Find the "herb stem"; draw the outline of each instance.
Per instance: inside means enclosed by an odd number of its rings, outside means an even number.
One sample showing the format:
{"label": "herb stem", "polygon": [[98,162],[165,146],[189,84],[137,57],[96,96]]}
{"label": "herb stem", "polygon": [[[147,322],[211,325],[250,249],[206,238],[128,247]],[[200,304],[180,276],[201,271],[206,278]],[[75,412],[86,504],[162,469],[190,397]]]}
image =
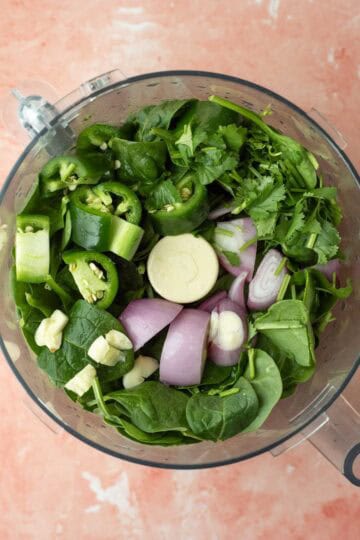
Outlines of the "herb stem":
{"label": "herb stem", "polygon": [[254,237],[243,244],[239,250],[239,253],[241,253],[246,250],[246,249],[252,245],[257,242],[257,236]]}
{"label": "herb stem", "polygon": [[287,262],[287,258],[285,257],[283,257],[279,264],[274,273],[275,276],[279,276],[281,272],[285,266]]}
{"label": "herb stem", "polygon": [[95,377],[95,378],[92,384],[92,387],[97,405],[101,412],[102,412],[103,416],[107,418],[111,416],[109,413],[104,400],[100,384],[98,377]]}
{"label": "herb stem", "polygon": [[312,249],[314,246],[318,235],[316,234],[318,233],[311,233],[307,242],[306,245],[307,248]]}
{"label": "herb stem", "polygon": [[219,393],[220,398],[221,397],[224,397],[232,395],[238,393],[240,389],[238,388],[229,388],[231,389],[224,390],[224,391]]}
{"label": "herb stem", "polygon": [[216,233],[217,233],[224,236],[233,237],[234,235],[235,234],[231,231],[220,227],[216,227]]}
{"label": "herb stem", "polygon": [[286,274],[283,279],[278,295],[276,301],[279,301],[283,299],[287,290],[289,283],[291,278],[290,278],[289,274]]}
{"label": "herb stem", "polygon": [[248,352],[249,368],[250,379],[254,379],[256,375],[255,362],[255,349],[251,348]]}

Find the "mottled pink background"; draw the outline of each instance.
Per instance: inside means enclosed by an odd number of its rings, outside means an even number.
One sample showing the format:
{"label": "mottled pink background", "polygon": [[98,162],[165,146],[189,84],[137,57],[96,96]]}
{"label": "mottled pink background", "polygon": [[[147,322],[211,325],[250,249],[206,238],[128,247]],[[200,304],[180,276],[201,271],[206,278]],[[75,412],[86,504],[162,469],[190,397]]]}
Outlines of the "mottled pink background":
{"label": "mottled pink background", "polygon": [[[132,465],[101,454],[64,433],[53,433],[33,415],[26,403],[25,395],[3,360],[0,364],[0,404],[2,416],[0,427],[0,540],[70,540],[157,539],[196,540],[234,539],[297,540],[355,540],[360,534],[360,494],[307,442],[276,459],[267,455],[233,466],[196,472],[172,472]],[[118,67],[127,75],[158,70],[184,68],[216,71],[239,76],[264,85],[284,95],[308,111],[314,106],[336,125],[348,142],[347,151],[358,165],[360,89],[360,0],[180,0],[176,1],[106,0],[51,1],[41,0],[1,0],[0,21],[0,98],[3,108],[10,89],[27,79],[47,81],[57,90],[59,97],[98,74]],[[0,135],[0,178],[4,178],[23,147],[12,128],[3,126]]]}

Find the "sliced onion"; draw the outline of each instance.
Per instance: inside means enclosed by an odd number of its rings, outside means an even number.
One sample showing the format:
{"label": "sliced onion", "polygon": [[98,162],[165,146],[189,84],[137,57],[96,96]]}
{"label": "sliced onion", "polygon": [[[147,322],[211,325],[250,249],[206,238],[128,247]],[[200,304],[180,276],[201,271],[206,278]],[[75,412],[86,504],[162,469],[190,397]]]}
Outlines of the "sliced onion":
{"label": "sliced onion", "polygon": [[[242,251],[241,250],[245,243],[255,238],[257,233],[256,228],[251,218],[241,218],[226,222],[218,222],[215,231],[215,240],[216,244],[221,250],[230,252],[236,254],[239,259],[239,265],[231,265],[227,257],[223,254],[218,255],[221,264],[227,271],[233,275],[238,276],[244,271],[248,272],[247,281],[252,279],[255,263],[257,242],[256,241]],[[227,231],[227,233],[222,232],[222,230]]]}
{"label": "sliced onion", "polygon": [[259,310],[266,309],[275,302],[285,275],[287,274],[287,270],[284,266],[276,276],[275,274],[284,258],[280,252],[272,248],[264,257],[257,269],[256,273],[249,286],[249,292],[247,306],[252,310]]}
{"label": "sliced onion", "polygon": [[139,299],[131,301],[122,313],[119,318],[132,342],[135,351],[139,349],[146,343],[173,321],[183,308],[181,305],[160,299]]}
{"label": "sliced onion", "polygon": [[244,287],[248,274],[245,270],[236,277],[231,286],[229,290],[229,298],[245,309],[246,307],[244,296]]}
{"label": "sliced onion", "polygon": [[247,341],[248,327],[246,313],[238,304],[229,299],[225,299],[218,304],[211,314],[210,333],[210,343],[208,351],[208,358],[218,365],[227,366],[234,365],[238,363],[243,344]]}
{"label": "sliced onion", "polygon": [[219,292],[213,295],[204,301],[199,305],[199,309],[210,313],[216,306],[219,302],[227,297],[227,295],[226,291],[219,291]]}
{"label": "sliced onion", "polygon": [[320,265],[319,264],[314,266],[315,269],[318,270],[324,274],[326,278],[330,281],[332,281],[333,272],[334,273],[338,274],[339,272],[341,263],[340,263],[339,259],[335,259],[328,261],[326,264]]}
{"label": "sliced onion", "polygon": [[206,351],[210,314],[204,311],[195,309],[183,309],[182,311],[170,325],[163,348],[160,361],[160,381],[172,385],[179,385],[183,386],[200,384],[206,358]]}
{"label": "sliced onion", "polygon": [[213,210],[209,213],[208,218],[211,220],[215,220],[229,213],[234,209],[236,205],[232,204],[228,205],[225,205],[217,208]]}

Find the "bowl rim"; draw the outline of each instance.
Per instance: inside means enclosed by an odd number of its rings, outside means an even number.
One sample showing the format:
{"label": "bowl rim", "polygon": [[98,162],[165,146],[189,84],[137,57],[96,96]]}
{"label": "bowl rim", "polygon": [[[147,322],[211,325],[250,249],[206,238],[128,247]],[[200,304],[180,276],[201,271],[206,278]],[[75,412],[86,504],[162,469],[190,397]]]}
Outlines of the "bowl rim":
{"label": "bowl rim", "polygon": [[[360,365],[360,355],[354,362],[343,382],[327,402],[312,415],[300,426],[280,438],[275,442],[267,445],[255,451],[248,452],[242,456],[210,462],[205,464],[198,463],[192,464],[161,463],[151,460],[126,455],[108,448],[84,436],[72,428],[59,418],[36,396],[17,369],[15,364],[12,360],[1,335],[0,337],[0,347],[9,366],[15,376],[29,396],[40,409],[57,424],[68,433],[89,446],[106,454],[136,464],[158,468],[178,470],[188,470],[205,469],[234,464],[260,455],[270,451],[286,442],[312,423],[331,406],[341,394],[350,381]],[[320,125],[301,108],[279,94],[261,85],[238,77],[215,72],[196,70],[165,70],[146,73],[122,79],[95,92],[90,96],[93,98],[106,93],[113,89],[149,79],[178,76],[205,77],[236,83],[252,88],[278,100],[295,111],[317,129],[328,143],[341,157],[351,172],[360,188],[360,177],[355,167],[345,153],[321,125]],[[43,135],[47,132],[46,128],[31,140],[13,165],[0,191],[0,205],[9,186],[16,172],[25,158]],[[51,121],[51,125],[55,124],[58,120],[74,107],[79,105],[88,100],[89,96],[84,97],[72,104]]]}

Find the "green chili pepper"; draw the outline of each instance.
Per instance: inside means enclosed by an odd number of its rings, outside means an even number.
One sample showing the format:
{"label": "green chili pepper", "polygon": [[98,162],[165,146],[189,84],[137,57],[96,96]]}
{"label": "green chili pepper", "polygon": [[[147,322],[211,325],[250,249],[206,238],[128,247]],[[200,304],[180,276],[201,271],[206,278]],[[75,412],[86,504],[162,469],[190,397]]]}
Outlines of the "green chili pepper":
{"label": "green chili pepper", "polygon": [[117,216],[124,215],[126,220],[130,223],[139,224],[141,219],[142,209],[140,201],[134,191],[125,185],[118,182],[105,182],[93,188],[93,192],[100,198],[105,205],[111,208],[113,214]]}
{"label": "green chili pepper", "polygon": [[98,150],[104,152],[109,149],[108,144],[111,139],[115,137],[121,137],[122,134],[120,129],[106,124],[92,124],[84,129],[78,136],[76,146],[77,152],[81,153],[86,152],[86,153]]}
{"label": "green chili pepper", "polygon": [[136,224],[130,223],[119,217],[112,214],[111,202],[112,198],[106,191],[102,191],[98,185],[96,191],[89,188],[83,187],[78,189],[71,197],[70,203],[71,223],[71,238],[78,245],[86,249],[100,251],[110,251],[130,261],[137,249],[141,240],[143,233],[143,229]]}
{"label": "green chili pepper", "polygon": [[193,231],[207,218],[209,210],[207,198],[207,190],[196,178],[191,175],[186,175],[176,186],[183,202],[176,202],[172,204],[165,205],[165,207],[152,213],[151,214],[155,230],[160,234],[164,236],[169,235],[176,235]]}
{"label": "green chili pepper", "polygon": [[99,307],[105,309],[111,305],[117,293],[119,284],[117,271],[114,263],[106,256],[98,252],[84,251],[71,251],[63,254],[63,261],[67,264],[81,295],[89,304],[95,304]]}
{"label": "green chili pepper", "polygon": [[39,176],[40,180],[41,191],[44,196],[51,196],[54,192],[68,187],[70,191],[74,191],[78,185],[85,184],[96,184],[109,167],[105,160],[90,154],[82,159],[74,156],[62,156],[51,159],[42,169]]}
{"label": "green chili pepper", "polygon": [[125,125],[119,128],[105,124],[92,124],[84,129],[78,136],[76,146],[77,152],[80,154],[97,151],[100,152],[111,153],[111,142],[109,146],[109,141],[115,137],[123,139],[127,139],[131,134],[134,129],[129,126]]}
{"label": "green chili pepper", "polygon": [[50,221],[48,216],[40,215],[35,215],[23,214],[16,217],[16,227],[17,227],[15,248],[16,254],[16,277],[18,281],[33,283],[38,283],[45,282],[49,273],[50,263],[50,247],[49,243],[50,233]]}

